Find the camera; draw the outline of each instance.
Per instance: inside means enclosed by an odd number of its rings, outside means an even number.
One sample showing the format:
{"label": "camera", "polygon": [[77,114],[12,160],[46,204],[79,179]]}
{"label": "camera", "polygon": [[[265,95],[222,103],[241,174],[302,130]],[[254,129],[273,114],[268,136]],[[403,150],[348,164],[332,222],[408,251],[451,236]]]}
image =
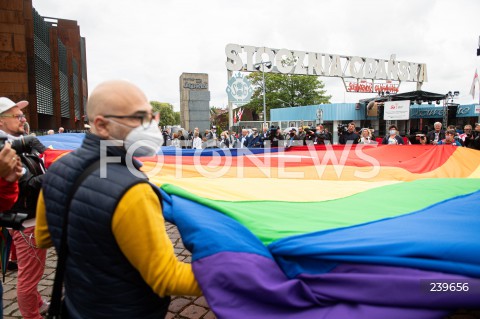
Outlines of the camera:
{"label": "camera", "polygon": [[15,230],[23,230],[24,228],[22,224],[27,218],[29,214],[17,212],[19,213],[12,212],[6,211],[8,212],[4,212],[0,213],[0,226],[5,227],[11,228]]}
{"label": "camera", "polygon": [[[35,136],[21,136],[20,138],[11,141],[11,147],[15,150],[17,154],[30,153],[34,150],[38,151],[39,153],[43,153],[46,148]],[[4,134],[0,134],[0,152],[8,141],[8,137]]]}
{"label": "camera", "polygon": [[337,129],[337,133],[339,136],[346,132],[348,128],[348,125],[346,124],[338,124]]}

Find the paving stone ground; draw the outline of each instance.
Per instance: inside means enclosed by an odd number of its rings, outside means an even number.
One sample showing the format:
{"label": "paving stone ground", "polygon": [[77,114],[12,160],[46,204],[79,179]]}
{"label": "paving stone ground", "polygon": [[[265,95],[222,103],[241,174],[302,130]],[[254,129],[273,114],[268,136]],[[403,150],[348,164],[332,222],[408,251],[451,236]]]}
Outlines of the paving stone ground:
{"label": "paving stone ground", "polygon": [[[215,319],[216,317],[210,309],[204,297],[173,296],[166,319]],[[5,282],[3,285],[3,308],[4,319],[21,319],[22,317],[18,309],[16,293],[17,272],[7,271]],[[55,273],[57,258],[55,251],[52,247],[48,251],[45,271],[42,279],[39,285],[39,290],[42,295],[48,299],[50,299]],[[167,223],[166,228],[169,236],[174,246],[174,251],[180,261],[191,262],[191,254],[184,246],[177,229],[174,225]],[[454,314],[444,319],[480,319],[480,309],[475,311],[469,310],[459,310]]]}

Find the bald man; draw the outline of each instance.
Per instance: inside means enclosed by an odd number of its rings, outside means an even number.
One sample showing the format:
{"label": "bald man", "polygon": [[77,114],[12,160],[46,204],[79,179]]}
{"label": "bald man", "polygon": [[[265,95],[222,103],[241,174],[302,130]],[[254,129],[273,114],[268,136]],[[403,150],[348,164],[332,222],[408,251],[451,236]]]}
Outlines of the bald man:
{"label": "bald man", "polygon": [[[170,300],[170,295],[202,295],[189,264],[179,262],[175,257],[172,245],[166,233],[158,189],[141,173],[137,162],[128,163],[127,152],[139,156],[153,155],[162,144],[162,136],[148,100],[141,90],[132,84],[124,81],[109,81],[101,84],[92,92],[87,104],[87,113],[91,127],[91,133],[87,133],[81,147],[53,164],[46,175],[37,211],[37,244],[45,248],[54,245],[58,252],[60,246],[64,215],[68,210],[68,232],[67,236],[68,250],[65,283],[65,300],[70,318],[165,318]],[[76,190],[69,210],[66,198],[76,181],[84,171],[91,171]],[[106,156],[107,164],[99,169],[96,164],[101,156]],[[111,145],[115,139],[118,146],[110,146],[102,150],[101,145]],[[99,176],[103,169],[106,177]]]}

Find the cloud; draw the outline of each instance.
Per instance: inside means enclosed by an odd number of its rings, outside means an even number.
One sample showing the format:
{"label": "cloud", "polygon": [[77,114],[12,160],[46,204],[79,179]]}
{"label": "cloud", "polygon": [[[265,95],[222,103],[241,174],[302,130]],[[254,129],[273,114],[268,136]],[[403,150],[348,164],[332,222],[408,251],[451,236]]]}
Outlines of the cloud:
{"label": "cloud", "polygon": [[[72,1],[33,0],[33,5],[42,16],[50,16],[78,21],[82,36],[86,37],[89,91],[105,79],[126,78],[140,86],[150,99],[174,104],[179,109],[179,77],[184,72],[209,74],[211,105],[221,107],[227,104],[226,86],[227,82],[225,47],[228,43],[329,53],[387,59],[394,53],[399,60],[427,63],[429,81],[422,86],[424,90],[440,93],[455,90],[460,90],[463,103],[472,103],[468,93],[475,69],[480,65],[475,53],[479,34],[476,22],[480,6],[478,1],[460,0],[453,3],[447,0],[367,1],[342,0],[338,1],[263,1],[245,0],[236,2],[219,0],[199,1],[190,0],[178,1],[161,1],[149,0],[135,1],[119,0],[115,1],[97,0]],[[333,102],[353,102],[372,95],[346,93],[342,81],[337,78],[322,78]],[[404,92],[417,88],[413,83],[402,83],[400,90]]]}

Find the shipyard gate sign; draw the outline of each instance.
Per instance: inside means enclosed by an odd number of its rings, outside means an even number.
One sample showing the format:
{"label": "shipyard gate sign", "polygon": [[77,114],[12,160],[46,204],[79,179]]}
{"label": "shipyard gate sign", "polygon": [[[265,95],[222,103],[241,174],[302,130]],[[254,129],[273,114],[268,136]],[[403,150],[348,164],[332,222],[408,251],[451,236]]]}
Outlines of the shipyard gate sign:
{"label": "shipyard gate sign", "polygon": [[228,44],[225,49],[227,58],[226,65],[228,71],[235,71],[252,72],[256,71],[254,64],[266,61],[273,62],[270,68],[265,67],[265,72],[300,75],[339,77],[343,79],[346,89],[350,92],[365,92],[370,90],[358,90],[350,84],[345,83],[345,79],[354,79],[358,83],[363,83],[367,81],[374,91],[375,83],[383,82],[388,84],[398,80],[398,84],[403,81],[420,83],[427,82],[427,71],[426,64],[403,61],[397,61],[393,55],[390,59],[381,59],[323,53],[309,52],[285,49],[276,49],[234,44]]}

